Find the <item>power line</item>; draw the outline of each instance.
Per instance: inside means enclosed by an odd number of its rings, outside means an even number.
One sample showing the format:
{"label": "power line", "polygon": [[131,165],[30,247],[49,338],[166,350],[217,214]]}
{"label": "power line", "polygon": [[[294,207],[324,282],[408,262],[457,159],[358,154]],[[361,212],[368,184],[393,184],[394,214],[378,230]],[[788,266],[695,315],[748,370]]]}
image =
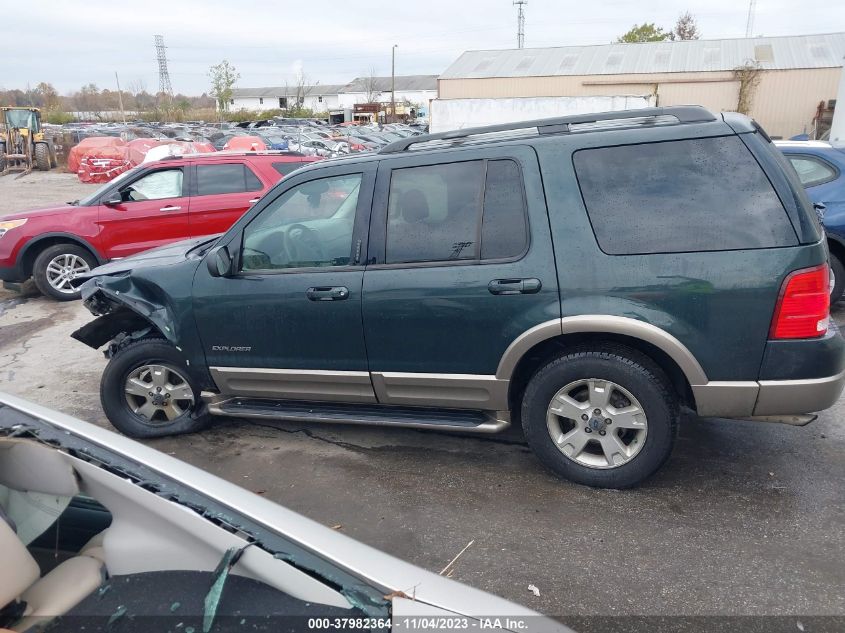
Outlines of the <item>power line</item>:
{"label": "power line", "polygon": [[527,3],[527,0],[514,0],[512,5],[518,6],[518,17],[517,40],[518,49],[524,48],[525,26],[525,20],[524,7]]}
{"label": "power line", "polygon": [[172,87],[167,64],[166,49],[164,43],[164,39],[162,35],[155,35],[154,38],[158,65],[159,83],[159,92],[167,94],[172,98]]}

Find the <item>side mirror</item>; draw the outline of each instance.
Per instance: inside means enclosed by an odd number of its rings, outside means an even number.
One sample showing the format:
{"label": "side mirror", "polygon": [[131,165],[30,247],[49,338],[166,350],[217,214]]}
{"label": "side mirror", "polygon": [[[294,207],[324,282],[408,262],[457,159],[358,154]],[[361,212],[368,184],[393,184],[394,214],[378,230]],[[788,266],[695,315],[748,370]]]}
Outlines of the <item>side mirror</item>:
{"label": "side mirror", "polygon": [[233,261],[226,245],[222,245],[214,248],[209,252],[206,258],[206,262],[209,273],[213,277],[225,277],[231,274],[232,271]]}
{"label": "side mirror", "polygon": [[111,193],[107,199],[103,200],[102,205],[113,207],[121,204],[124,202],[119,192]]}

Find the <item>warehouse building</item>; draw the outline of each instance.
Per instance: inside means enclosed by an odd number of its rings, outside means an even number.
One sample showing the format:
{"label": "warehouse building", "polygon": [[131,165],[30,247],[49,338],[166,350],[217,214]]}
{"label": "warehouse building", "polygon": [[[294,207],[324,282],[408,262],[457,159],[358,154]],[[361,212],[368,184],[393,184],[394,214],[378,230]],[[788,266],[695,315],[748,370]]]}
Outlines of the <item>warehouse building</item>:
{"label": "warehouse building", "polygon": [[339,107],[339,94],[344,85],[322,85],[318,84],[311,86],[286,86],[233,89],[229,107],[230,111],[243,109],[261,111],[276,109],[284,109],[295,106],[297,101],[301,101],[299,105],[317,112],[322,112]]}
{"label": "warehouse building", "polygon": [[[299,101],[301,106],[316,112],[321,112],[351,109],[357,104],[391,101],[392,77],[359,77],[346,84],[338,85],[317,85],[303,87],[287,86],[233,89],[229,110],[238,110],[242,109],[262,111],[292,107]],[[405,103],[425,105],[437,96],[437,75],[395,76],[395,98],[397,103]]]}
{"label": "warehouse building", "polygon": [[817,35],[658,42],[546,48],[475,51],[464,52],[439,78],[439,99],[524,97],[634,95],[648,96],[658,105],[701,104],[715,111],[733,111],[745,109],[773,136],[787,137],[812,132],[820,110],[827,110],[835,99],[845,56],[845,33]]}

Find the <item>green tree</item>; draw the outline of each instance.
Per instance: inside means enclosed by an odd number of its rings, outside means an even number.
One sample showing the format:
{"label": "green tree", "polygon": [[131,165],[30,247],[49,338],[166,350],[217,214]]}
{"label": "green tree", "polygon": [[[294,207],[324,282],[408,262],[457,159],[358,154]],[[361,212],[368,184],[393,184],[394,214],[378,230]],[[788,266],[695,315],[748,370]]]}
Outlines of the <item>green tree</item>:
{"label": "green tree", "polygon": [[654,23],[644,23],[641,25],[634,25],[628,32],[617,38],[616,43],[656,42],[669,40],[672,36],[672,32],[665,32],[661,27],[657,27]]}
{"label": "green tree", "polygon": [[240,74],[236,70],[234,66],[224,59],[221,63],[211,67],[209,71],[209,76],[211,80],[211,94],[216,100],[218,109],[221,114],[227,110],[233,93],[233,87],[240,78]]}
{"label": "green tree", "polygon": [[688,11],[680,15],[670,35],[670,39],[675,40],[695,40],[700,39],[700,34],[695,17]]}

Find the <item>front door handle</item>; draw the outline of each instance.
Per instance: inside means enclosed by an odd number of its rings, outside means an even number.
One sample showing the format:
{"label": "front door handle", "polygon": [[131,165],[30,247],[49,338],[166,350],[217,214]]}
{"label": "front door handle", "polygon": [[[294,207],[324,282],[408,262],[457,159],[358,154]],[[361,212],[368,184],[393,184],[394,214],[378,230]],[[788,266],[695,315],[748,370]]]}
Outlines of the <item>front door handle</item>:
{"label": "front door handle", "polygon": [[256,198],[251,199],[247,202],[250,204],[253,204],[259,201],[260,199],[260,197],[256,197]]}
{"label": "front door handle", "polygon": [[309,300],[314,301],[334,301],[345,300],[349,298],[349,291],[347,287],[340,286],[336,287],[329,287],[311,287],[306,290],[306,295]]}
{"label": "front door handle", "polygon": [[540,280],[535,278],[510,278],[506,279],[495,279],[489,282],[488,289],[491,294],[498,295],[529,294],[534,294],[540,291],[542,284]]}
{"label": "front door handle", "polygon": [[159,209],[161,212],[168,212],[177,211],[181,210],[181,206],[177,206],[169,205],[163,207]]}

